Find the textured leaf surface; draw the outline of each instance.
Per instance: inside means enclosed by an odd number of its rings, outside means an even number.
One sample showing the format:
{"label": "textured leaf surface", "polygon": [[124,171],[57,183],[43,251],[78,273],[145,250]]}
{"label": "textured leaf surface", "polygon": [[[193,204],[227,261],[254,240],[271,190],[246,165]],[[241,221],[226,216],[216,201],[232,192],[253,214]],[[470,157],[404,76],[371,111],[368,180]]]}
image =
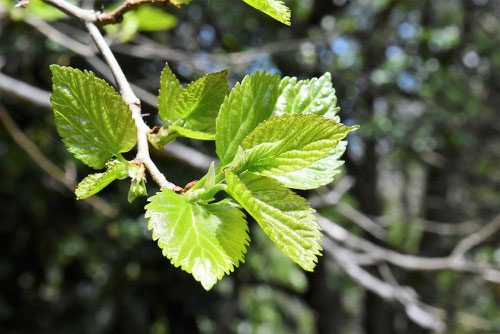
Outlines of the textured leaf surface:
{"label": "textured leaf surface", "polygon": [[252,215],[266,233],[279,247],[284,253],[305,270],[312,271],[316,264],[321,248],[320,244],[321,234],[319,225],[315,222],[316,218],[313,214],[314,210],[309,207],[307,201],[271,178],[246,172],[238,176],[227,170],[226,173],[227,191],[232,196]]}
{"label": "textured leaf surface", "polygon": [[290,188],[306,190],[313,189],[323,186],[332,182],[337,175],[341,172],[341,167],[345,162],[339,159],[344,153],[347,145],[347,141],[340,141],[337,147],[328,153],[322,158],[316,161],[310,165],[304,168],[299,170],[278,175],[271,175],[282,184]]}
{"label": "textured leaf surface", "polygon": [[251,6],[263,12],[277,20],[287,25],[290,25],[290,10],[282,1],[278,0],[242,0]]}
{"label": "textured leaf surface", "polygon": [[146,206],[146,216],[149,220],[149,227],[153,232],[153,239],[158,241],[158,245],[163,251],[164,256],[168,257],[176,267],[180,266],[185,271],[192,274],[196,280],[200,282],[207,291],[225,274],[229,274],[240,262],[244,262],[244,254],[249,241],[247,224],[241,211],[230,204],[228,200],[212,204],[203,204],[191,202],[181,195],[167,189],[161,191],[149,199],[151,203]]}
{"label": "textured leaf surface", "polygon": [[136,144],[136,127],[130,110],[121,97],[114,89],[103,80],[96,78],[92,72],[82,72],[76,69],[51,65],[52,75],[53,93],[51,97],[51,103],[54,111],[56,127],[68,150],[85,163],[96,169],[101,169],[110,158],[117,153],[130,151]]}
{"label": "textured leaf surface", "polygon": [[191,83],[184,89],[180,92],[174,105],[174,115],[183,120],[179,124],[186,129],[205,133],[215,135],[216,118],[220,107],[225,97],[228,93],[227,74],[227,70],[209,74]]}
{"label": "textured leaf surface", "polygon": [[330,73],[326,73],[319,78],[298,81],[295,77],[287,77],[283,78],[280,84],[280,94],[274,111],[274,115],[291,114],[303,114],[314,113],[328,118],[333,119],[341,108],[337,108],[337,98],[332,83]]}
{"label": "textured leaf surface", "polygon": [[167,62],[166,63],[161,75],[160,87],[158,101],[158,110],[160,118],[164,121],[174,120],[178,118],[177,117],[174,112],[174,104],[178,96],[183,89],[179,81],[175,75],[171,70]]}
{"label": "textured leaf surface", "polygon": [[108,168],[106,172],[92,174],[88,176],[79,183],[75,191],[76,196],[77,194],[77,199],[84,199],[89,197],[99,192],[113,181],[117,179],[127,177],[129,174],[128,170],[128,166],[119,162],[115,161],[108,164]]}
{"label": "textured leaf surface", "polygon": [[262,123],[242,141],[242,147],[245,151],[245,170],[266,175],[276,175],[299,170],[310,165],[323,157],[337,146],[338,144],[354,127],[350,127],[314,114],[287,114],[280,116],[274,117]]}
{"label": "textured leaf surface", "polygon": [[249,76],[246,76],[241,83],[236,84],[224,101],[221,107],[217,118],[216,133],[216,151],[221,161],[219,168],[224,167],[232,161],[242,141],[257,125],[271,116],[278,97],[278,93],[280,77],[276,74],[272,75],[265,72],[257,72]]}

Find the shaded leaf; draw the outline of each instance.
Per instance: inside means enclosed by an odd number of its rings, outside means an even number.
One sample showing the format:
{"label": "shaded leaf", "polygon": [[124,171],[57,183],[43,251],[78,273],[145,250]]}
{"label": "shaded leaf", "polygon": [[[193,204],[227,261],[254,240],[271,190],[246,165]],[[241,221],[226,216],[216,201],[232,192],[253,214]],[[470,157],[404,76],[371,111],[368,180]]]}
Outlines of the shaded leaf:
{"label": "shaded leaf", "polygon": [[160,118],[165,122],[170,120],[177,119],[174,113],[174,104],[178,96],[183,89],[179,81],[175,75],[171,70],[167,62],[166,63],[161,75],[160,87],[158,101],[158,110]]}

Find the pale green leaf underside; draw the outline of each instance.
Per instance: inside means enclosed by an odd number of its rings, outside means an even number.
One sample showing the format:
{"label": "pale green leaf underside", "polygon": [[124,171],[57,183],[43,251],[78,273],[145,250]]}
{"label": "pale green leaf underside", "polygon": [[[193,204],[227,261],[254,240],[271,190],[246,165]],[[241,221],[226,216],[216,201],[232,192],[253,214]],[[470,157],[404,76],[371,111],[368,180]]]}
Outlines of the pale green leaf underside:
{"label": "pale green leaf underside", "polygon": [[69,151],[86,164],[96,169],[101,169],[113,155],[131,150],[136,145],[136,127],[130,110],[121,97],[109,84],[98,78],[91,72],[77,70],[72,68],[53,65],[51,67],[53,78],[53,93],[50,98],[55,117],[55,122],[58,132]]}
{"label": "pale green leaf underside", "polygon": [[321,248],[320,244],[321,234],[319,225],[315,222],[316,218],[313,214],[314,210],[310,208],[306,200],[295,194],[272,178],[261,176],[247,172],[242,173],[239,177],[227,169],[225,174],[228,187],[227,191],[233,197],[252,215],[266,233],[278,246],[284,253],[305,270],[312,271],[316,264]]}
{"label": "pale green leaf underside", "polygon": [[347,141],[341,141],[336,147],[322,158],[314,162],[310,165],[304,168],[299,170],[278,175],[270,175],[285,186],[291,188],[305,190],[314,189],[331,183],[334,179],[341,171],[340,167],[344,164],[344,161],[339,160],[345,151],[347,145]]}
{"label": "pale green leaf underside", "polygon": [[153,239],[157,241],[165,256],[171,260],[172,264],[192,274],[196,280],[200,282],[207,291],[221,278],[232,271],[238,266],[240,261],[244,263],[244,254],[249,241],[247,224],[245,220],[245,215],[226,200],[212,204],[205,204],[190,202],[186,198],[167,189],[162,190],[148,200],[152,202],[146,206],[146,217],[150,219],[148,227],[153,231]]}
{"label": "pale green leaf underside", "polygon": [[158,110],[160,118],[164,121],[175,120],[177,118],[174,112],[174,104],[178,96],[183,89],[179,81],[175,75],[171,70],[167,62],[161,74],[160,87],[158,101]]}
{"label": "pale green leaf underside", "polygon": [[108,168],[106,172],[92,174],[88,176],[79,183],[75,191],[78,200],[84,199],[89,197],[97,193],[103,189],[113,181],[117,179],[127,177],[129,174],[128,170],[128,166],[116,161],[107,164]]}
{"label": "pale green leaf underside", "polygon": [[279,21],[287,25],[290,25],[290,16],[291,14],[289,9],[282,1],[278,0],[242,0],[251,6],[261,11]]}
{"label": "pale green leaf underside", "polygon": [[335,91],[332,84],[330,73],[326,73],[319,78],[315,78],[308,80],[302,80],[298,81],[296,77],[287,77],[283,78],[280,84],[280,95],[275,107],[274,113],[275,117],[284,114],[303,114],[314,113],[333,120],[340,109],[337,105],[337,99]]}
{"label": "pale green leaf underside", "polygon": [[169,125],[168,129],[177,133],[181,136],[184,137],[196,139],[201,140],[215,140],[215,135],[213,132],[209,131],[208,132],[192,130],[181,126]]}
{"label": "pale green leaf underside", "polygon": [[272,118],[262,123],[242,141],[242,147],[245,151],[245,166],[241,166],[246,170],[264,175],[278,175],[299,170],[322,158],[329,152],[333,150],[338,144],[354,127],[349,127],[335,121],[313,114],[284,114],[284,115]]}
{"label": "pale green leaf underside", "polygon": [[257,72],[244,78],[241,84],[237,83],[230,93],[225,99],[221,107],[217,118],[216,131],[216,151],[221,161],[219,165],[219,170],[224,167],[232,161],[242,141],[257,125],[270,117],[275,106],[278,95],[278,91],[280,78],[278,74],[272,75],[265,72]]}

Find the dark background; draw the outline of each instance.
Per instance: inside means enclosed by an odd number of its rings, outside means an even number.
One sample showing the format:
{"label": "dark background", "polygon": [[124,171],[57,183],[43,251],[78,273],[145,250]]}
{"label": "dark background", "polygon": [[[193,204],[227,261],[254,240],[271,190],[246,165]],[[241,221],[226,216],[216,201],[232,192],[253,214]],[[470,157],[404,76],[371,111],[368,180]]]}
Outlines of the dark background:
{"label": "dark background", "polygon": [[[194,0],[188,7],[163,9],[178,19],[170,17],[172,29],[154,32],[129,22],[108,32],[114,34],[113,49],[129,80],[147,91],[139,94],[150,126],[156,122],[154,97],[159,85],[159,76],[166,59],[184,84],[206,73],[228,68],[231,85],[258,69],[306,79],[331,71],[344,123],[361,125],[361,129],[350,135],[343,173],[330,188],[343,179],[355,182],[340,201],[383,225],[387,232],[386,242],[373,239],[332,205],[318,211],[355,234],[399,252],[430,257],[447,256],[461,239],[493,220],[500,208],[500,2],[493,0],[286,0],[292,11],[292,27],[282,25],[238,0]],[[5,333],[37,332],[64,333],[143,333],[428,333],[408,319],[402,303],[385,301],[356,284],[329,255],[322,257],[314,273],[306,273],[291,262],[251,222],[251,244],[244,264],[207,293],[190,275],[171,265],[151,239],[144,217],[145,198],[127,203],[128,182],[116,182],[101,193],[99,197],[115,210],[112,218],[84,202],[75,200],[75,196],[16,144],[4,126],[0,124],[0,330]],[[11,0],[0,0],[0,72],[47,91],[51,89],[49,65],[55,63],[94,71],[102,78],[106,73],[98,59],[67,49],[68,43],[55,41],[42,33],[44,13],[13,10]],[[475,275],[450,270],[434,271],[409,271],[393,266],[392,270],[399,284],[413,287],[423,301],[444,311],[448,333],[493,333],[500,330],[500,287]],[[47,158],[63,171],[68,185],[92,172],[68,153],[56,132],[50,109],[31,104],[10,94],[0,90],[0,106]],[[171,152],[154,153],[152,157],[169,180],[181,185],[202,176],[204,172],[173,156]],[[470,261],[500,264],[500,240],[496,233],[466,254]],[[49,22],[50,26],[81,42],[87,51],[93,49],[83,27],[65,18]],[[181,143],[214,157],[214,144],[180,139]],[[106,8],[110,3],[85,1],[85,7]],[[150,181],[147,189],[152,195],[158,188]],[[308,198],[318,191],[300,193]],[[376,267],[367,270],[380,277]]]}

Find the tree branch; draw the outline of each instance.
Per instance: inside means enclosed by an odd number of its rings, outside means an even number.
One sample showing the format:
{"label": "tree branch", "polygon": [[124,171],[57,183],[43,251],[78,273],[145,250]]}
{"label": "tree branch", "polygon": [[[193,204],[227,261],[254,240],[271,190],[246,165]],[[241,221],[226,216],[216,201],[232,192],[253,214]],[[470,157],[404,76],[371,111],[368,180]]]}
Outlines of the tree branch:
{"label": "tree branch", "polygon": [[150,130],[142,118],[140,101],[131,89],[130,85],[112,52],[99,30],[93,22],[97,22],[101,14],[91,10],[84,10],[63,0],[43,0],[44,2],[61,10],[70,16],[84,23],[92,39],[107,63],[114,77],[123,99],[129,106],[136,124],[137,130],[137,155],[135,160],[143,164],[149,172],[154,181],[161,187],[173,190],[179,188],[175,185],[167,180],[159,170],[151,159],[149,153],[149,149],[147,135]]}
{"label": "tree branch", "polygon": [[461,255],[460,257],[452,255],[444,257],[429,258],[399,253],[376,245],[349,232],[342,227],[319,215],[319,224],[320,224],[326,234],[333,239],[341,242],[351,248],[363,251],[367,255],[372,257],[375,262],[387,262],[400,267],[410,270],[431,271],[448,269],[477,274],[481,275],[484,279],[500,284],[500,271],[491,264],[468,262]]}

